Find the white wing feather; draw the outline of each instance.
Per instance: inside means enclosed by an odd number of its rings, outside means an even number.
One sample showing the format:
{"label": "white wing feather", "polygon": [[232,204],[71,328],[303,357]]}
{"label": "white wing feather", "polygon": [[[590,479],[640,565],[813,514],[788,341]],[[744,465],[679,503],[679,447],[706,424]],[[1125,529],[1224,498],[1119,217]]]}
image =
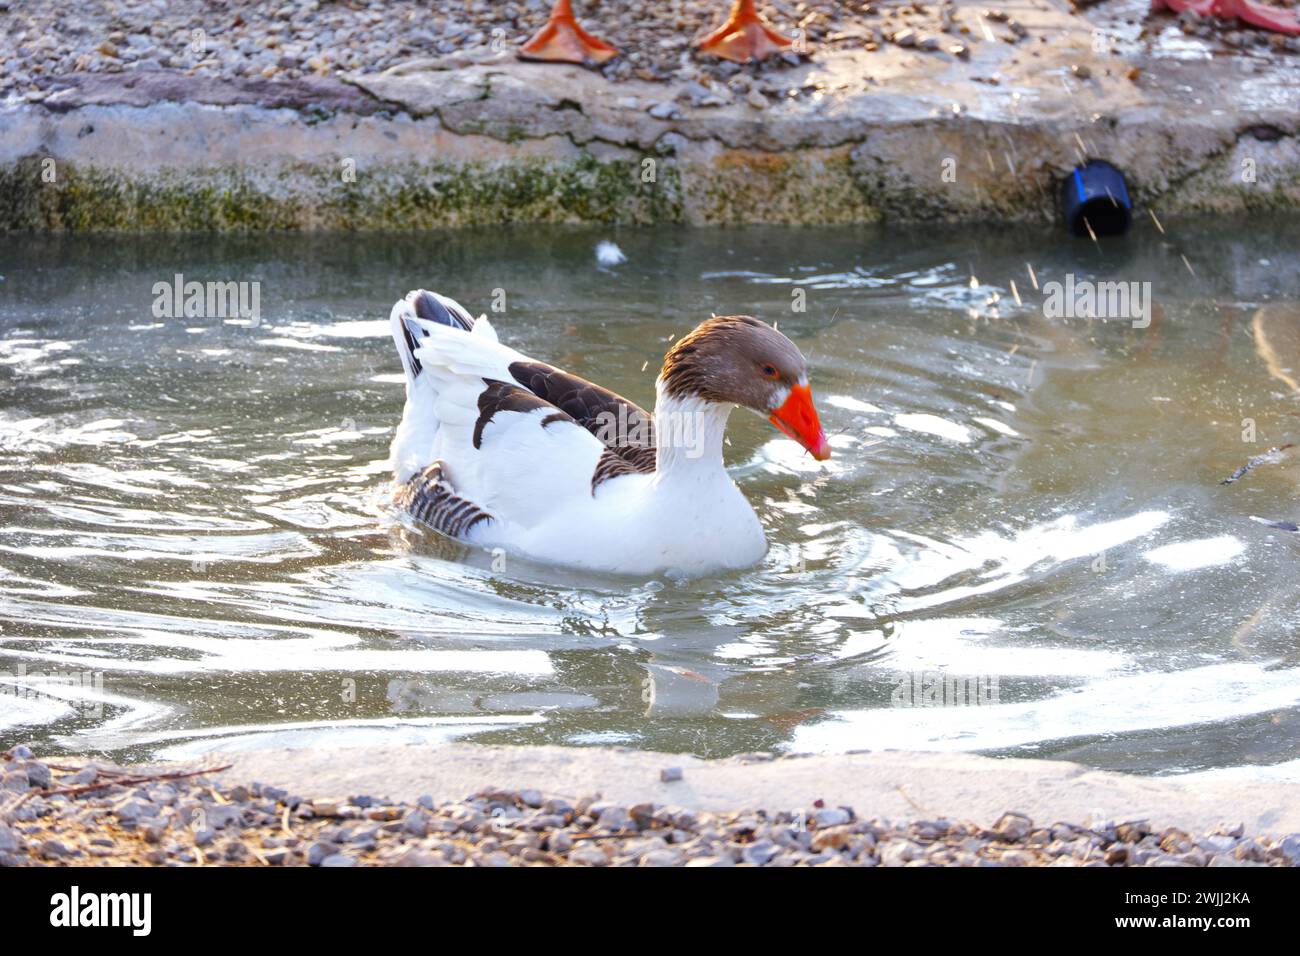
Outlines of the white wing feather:
{"label": "white wing feather", "polygon": [[[605,446],[591,433],[574,422],[554,422],[544,427],[541,421],[558,410],[552,405],[526,412],[499,410],[484,427],[479,448],[473,445],[474,430],[481,414],[477,402],[490,380],[518,385],[508,369],[512,363],[531,359],[500,342],[490,323],[481,316],[469,332],[416,318],[409,296],[394,306],[392,318],[398,337],[397,323],[406,322],[428,333],[413,352],[421,367],[418,374],[408,373],[408,394],[405,412],[393,444],[392,459],[396,479],[404,481],[431,462],[440,459],[456,492],[493,515],[496,521],[477,526],[471,536],[477,540],[509,538],[583,498],[590,500],[592,475]],[[461,307],[439,296],[444,305]]]}

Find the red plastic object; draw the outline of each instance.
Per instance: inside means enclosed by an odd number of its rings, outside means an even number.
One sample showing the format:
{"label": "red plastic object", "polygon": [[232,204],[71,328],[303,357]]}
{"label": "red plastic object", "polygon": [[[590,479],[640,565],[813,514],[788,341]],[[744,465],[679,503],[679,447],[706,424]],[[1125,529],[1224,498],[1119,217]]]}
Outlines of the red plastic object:
{"label": "red plastic object", "polygon": [[1294,11],[1258,4],[1248,0],[1153,0],[1151,10],[1166,8],[1179,12],[1190,9],[1203,16],[1214,16],[1225,19],[1237,18],[1249,24],[1285,34],[1300,35],[1300,19]]}

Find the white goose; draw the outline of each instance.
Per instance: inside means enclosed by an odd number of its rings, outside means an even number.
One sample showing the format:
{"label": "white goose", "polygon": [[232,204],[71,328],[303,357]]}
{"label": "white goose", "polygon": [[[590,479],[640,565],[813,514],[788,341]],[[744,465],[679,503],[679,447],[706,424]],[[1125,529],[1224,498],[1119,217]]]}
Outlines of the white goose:
{"label": "white goose", "polygon": [[831,452],[811,399],[805,359],[787,336],[749,316],[713,317],[671,347],[657,381],[654,416],[611,391],[529,357],[501,343],[485,316],[475,320],[455,300],[419,289],[395,304],[391,314],[392,330],[406,375],[408,400],[390,452],[399,505],[427,526],[454,538],[556,564],[617,573],[701,573],[750,566],[762,558],[767,546],[758,518],[724,468],[722,449],[727,418],[737,404],[757,411],[823,461]]}

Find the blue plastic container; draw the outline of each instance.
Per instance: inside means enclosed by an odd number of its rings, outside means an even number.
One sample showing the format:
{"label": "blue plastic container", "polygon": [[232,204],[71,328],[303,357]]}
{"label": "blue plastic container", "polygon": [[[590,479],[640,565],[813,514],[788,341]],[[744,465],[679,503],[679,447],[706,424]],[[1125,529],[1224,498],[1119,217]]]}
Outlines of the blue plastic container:
{"label": "blue plastic container", "polygon": [[1062,209],[1067,227],[1075,236],[1108,236],[1124,234],[1132,226],[1131,204],[1123,174],[1111,164],[1103,160],[1090,160],[1072,170],[1062,185]]}

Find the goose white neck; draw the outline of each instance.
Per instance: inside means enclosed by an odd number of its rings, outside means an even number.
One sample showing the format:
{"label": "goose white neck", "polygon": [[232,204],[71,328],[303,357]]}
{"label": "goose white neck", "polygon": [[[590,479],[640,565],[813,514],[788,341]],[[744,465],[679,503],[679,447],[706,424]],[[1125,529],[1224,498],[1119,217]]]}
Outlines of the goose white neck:
{"label": "goose white neck", "polygon": [[674,397],[667,394],[661,383],[657,383],[655,411],[656,473],[660,480],[692,475],[699,476],[723,472],[723,444],[726,425],[733,406],[711,402],[695,396]]}

